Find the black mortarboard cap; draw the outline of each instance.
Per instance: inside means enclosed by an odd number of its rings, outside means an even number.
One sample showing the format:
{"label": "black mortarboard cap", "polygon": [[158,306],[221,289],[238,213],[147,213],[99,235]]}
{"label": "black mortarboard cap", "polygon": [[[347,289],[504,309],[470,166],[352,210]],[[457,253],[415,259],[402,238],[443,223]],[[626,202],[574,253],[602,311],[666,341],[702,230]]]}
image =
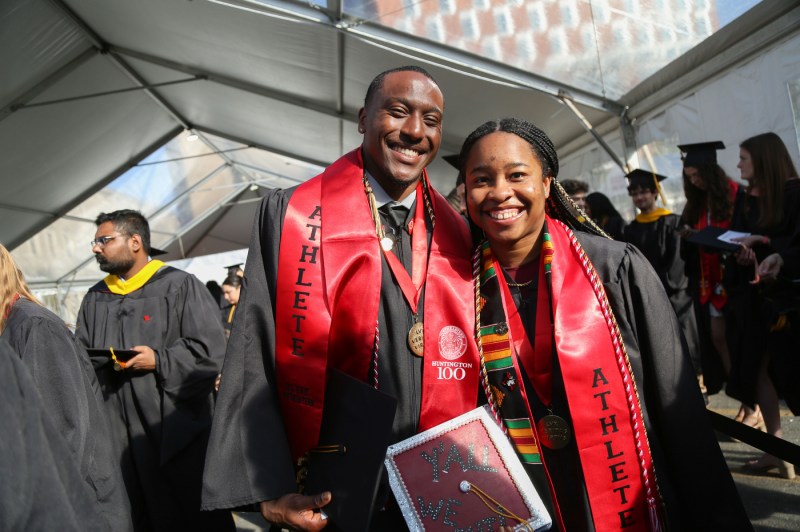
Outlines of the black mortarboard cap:
{"label": "black mortarboard cap", "polygon": [[369,528],[377,494],[384,468],[383,464],[390,441],[397,403],[396,399],[372,387],[337,370],[330,370],[326,388],[322,422],[318,447],[309,453],[308,474],[305,483],[305,493],[311,495],[327,491],[332,493],[332,501],[322,509],[336,528],[345,531],[365,531]]}
{"label": "black mortarboard cap", "polygon": [[442,158],[452,166],[457,169],[459,169],[459,154],[455,154],[451,155],[446,155],[442,157]]}
{"label": "black mortarboard cap", "polygon": [[152,247],[151,246],[149,257],[154,257],[164,255],[168,253],[167,251],[158,248]]}
{"label": "black mortarboard cap", "polygon": [[727,252],[731,253],[737,251],[741,246],[737,244],[733,244],[719,239],[718,237],[727,231],[727,229],[710,226],[693,233],[687,238],[687,242],[706,248],[713,250]]}
{"label": "black mortarboard cap", "polygon": [[689,166],[693,166],[717,163],[717,150],[725,149],[725,144],[721,141],[708,142],[689,144],[678,145],[677,147],[684,153],[683,162],[684,167]]}
{"label": "black mortarboard cap", "polygon": [[657,183],[666,179],[666,176],[660,175],[648,170],[636,169],[626,175],[629,181],[629,188],[634,188],[638,187],[659,190]]}
{"label": "black mortarboard cap", "polygon": [[238,263],[228,266],[223,267],[227,270],[229,276],[230,275],[236,275],[238,271],[242,269],[241,267],[244,263]]}

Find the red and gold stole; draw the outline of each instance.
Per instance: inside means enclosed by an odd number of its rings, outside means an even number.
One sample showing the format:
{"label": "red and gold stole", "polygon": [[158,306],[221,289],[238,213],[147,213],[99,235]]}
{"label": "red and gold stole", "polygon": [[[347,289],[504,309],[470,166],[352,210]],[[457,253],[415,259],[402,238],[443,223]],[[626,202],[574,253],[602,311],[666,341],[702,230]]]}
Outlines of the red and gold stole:
{"label": "red and gold stole", "polygon": [[[296,460],[318,443],[327,368],[333,367],[367,382],[375,347],[382,271],[381,250],[362,180],[364,173],[361,151],[357,149],[342,157],[318,176],[299,186],[291,196],[284,219],[279,253],[276,304],[276,369],[279,399],[293,456]],[[424,430],[474,408],[476,404],[479,366],[476,347],[469,334],[473,329],[474,304],[471,266],[469,258],[470,238],[466,224],[438,193],[429,188],[436,220],[430,246],[424,298],[424,351],[422,396],[419,430]]]}
{"label": "red and gold stole", "polygon": [[[623,342],[601,281],[573,233],[562,223],[546,217],[537,298],[535,337],[532,342],[527,337],[518,312],[508,294],[502,272],[488,245],[484,246],[476,260],[481,260],[481,330],[483,376],[490,402],[497,411],[522,460],[532,464],[542,463],[536,424],[532,418],[526,393],[536,393],[548,407],[552,380],[551,365],[554,345],[561,370],[577,447],[596,530],[658,530],[660,525],[658,510],[660,499],[637,391]],[[520,364],[524,367],[535,390],[527,392],[520,377]],[[556,512],[560,513],[557,496],[553,493]]]}
{"label": "red and gold stole", "polygon": [[[705,304],[710,300],[712,305],[718,310],[722,310],[727,301],[727,293],[723,290],[718,290],[717,286],[721,286],[723,274],[721,256],[716,252],[706,252],[703,248],[699,248],[699,255],[700,265],[699,298],[701,304]],[[724,228],[730,228],[731,218],[721,221],[711,220],[708,204],[701,214],[697,223],[694,228],[698,231],[710,226]],[[735,202],[738,185],[729,180],[728,192],[731,202]]]}

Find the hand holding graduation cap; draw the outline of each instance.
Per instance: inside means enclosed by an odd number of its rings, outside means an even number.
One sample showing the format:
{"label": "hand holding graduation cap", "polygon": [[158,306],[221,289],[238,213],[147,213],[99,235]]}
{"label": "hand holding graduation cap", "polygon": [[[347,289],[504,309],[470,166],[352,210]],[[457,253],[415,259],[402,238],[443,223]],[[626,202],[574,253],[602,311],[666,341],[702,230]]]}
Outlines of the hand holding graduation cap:
{"label": "hand holding graduation cap", "polygon": [[331,501],[331,493],[327,491],[316,495],[302,495],[295,493],[287,494],[277,499],[260,502],[260,508],[261,514],[267,521],[293,530],[314,531],[319,531],[327,525],[327,521],[319,510]]}
{"label": "hand holding graduation cap", "polygon": [[155,353],[153,349],[148,346],[135,346],[130,349],[137,352],[138,354],[128,360],[125,365],[126,369],[130,369],[136,371],[154,371],[156,366],[155,359]]}

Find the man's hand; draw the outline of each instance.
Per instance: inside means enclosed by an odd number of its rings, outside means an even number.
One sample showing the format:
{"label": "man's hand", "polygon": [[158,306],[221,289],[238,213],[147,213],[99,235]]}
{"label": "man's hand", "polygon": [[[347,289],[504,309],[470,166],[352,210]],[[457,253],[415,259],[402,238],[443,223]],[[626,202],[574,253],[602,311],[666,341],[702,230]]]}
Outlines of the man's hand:
{"label": "man's hand", "polygon": [[154,371],[156,366],[154,350],[148,346],[135,346],[130,349],[139,353],[127,361],[125,365],[126,369],[130,369],[136,371]]}
{"label": "man's hand", "polygon": [[766,257],[759,265],[758,272],[761,277],[767,279],[776,279],[783,265],[783,259],[777,252]]}
{"label": "man's hand", "polygon": [[323,518],[318,509],[328,504],[331,500],[331,493],[326,491],[320,494],[307,496],[294,493],[287,494],[277,499],[260,502],[260,508],[261,514],[267,521],[289,529],[305,531],[318,531],[326,526],[327,520]]}

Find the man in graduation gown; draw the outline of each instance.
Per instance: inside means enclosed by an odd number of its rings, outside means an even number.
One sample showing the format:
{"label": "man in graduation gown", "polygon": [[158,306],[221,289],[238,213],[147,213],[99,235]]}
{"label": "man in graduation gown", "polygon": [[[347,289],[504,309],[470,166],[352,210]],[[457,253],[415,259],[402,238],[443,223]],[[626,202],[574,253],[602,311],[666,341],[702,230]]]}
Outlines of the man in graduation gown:
{"label": "man in graduation gown", "polygon": [[[150,258],[150,235],[148,221],[137,211],[123,210],[99,215],[92,248],[101,269],[110,275],[89,290],[82,303],[75,335],[84,346],[91,348],[92,360],[109,412],[112,434],[130,500],[135,530],[234,530],[230,512],[200,513],[201,476],[213,408],[212,388],[225,351],[225,340],[216,305],[205,286],[193,276]],[[134,351],[134,355],[126,361],[115,356],[113,349]]]}
{"label": "man in graduation gown", "polygon": [[692,299],[688,291],[689,283],[684,260],[681,254],[680,217],[668,210],[656,206],[659,193],[657,184],[667,177],[648,171],[637,169],[628,174],[629,183],[628,190],[633,202],[640,212],[632,222],[625,227],[624,240],[635,245],[649,261],[661,281],[677,317],[693,365],[698,376],[702,375],[702,365],[700,357],[699,337]]}
{"label": "man in graduation gown", "polygon": [[[261,514],[270,522],[297,529],[320,529],[325,523],[314,510],[331,501],[331,493],[298,495],[293,464],[317,444],[327,368],[337,368],[398,399],[390,440],[396,442],[476,407],[478,394],[477,351],[470,339],[474,328],[469,235],[465,223],[428,184],[424,168],[434,158],[440,143],[444,103],[441,91],[427,72],[416,67],[404,67],[379,74],[369,87],[358,123],[364,138],[362,146],[339,159],[322,174],[294,189],[273,191],[264,198],[254,226],[239,307],[227,351],[204,476],[204,508],[213,509],[260,503]],[[390,502],[386,510],[376,512],[372,528],[403,526],[399,511]],[[455,359],[465,370],[461,380],[440,378],[436,366]],[[386,496],[376,504],[383,509]]]}

